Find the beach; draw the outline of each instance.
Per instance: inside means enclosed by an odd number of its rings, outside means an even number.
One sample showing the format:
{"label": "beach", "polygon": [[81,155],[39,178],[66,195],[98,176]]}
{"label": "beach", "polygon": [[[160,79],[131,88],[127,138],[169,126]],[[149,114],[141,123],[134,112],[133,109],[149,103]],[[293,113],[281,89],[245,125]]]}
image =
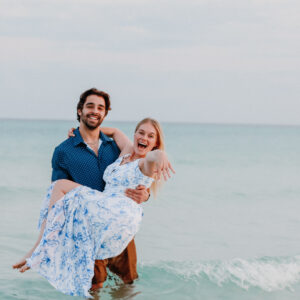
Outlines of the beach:
{"label": "beach", "polygon": [[[300,160],[300,126],[162,123],[166,140],[166,150],[177,173],[164,184],[157,198],[152,197],[144,205],[144,217],[141,230],[136,237],[139,279],[133,285],[124,285],[112,275],[100,293],[100,299],[210,299],[235,300],[246,299],[265,300],[300,299],[300,243],[299,234],[300,186],[299,182]],[[0,299],[72,299],[55,290],[47,281],[32,271],[21,274],[11,268],[12,264],[22,257],[34,242],[37,235],[37,224],[41,202],[51,179],[51,159],[54,147],[66,138],[68,129],[77,125],[75,121],[5,120],[1,119],[0,174],[0,197],[1,201],[0,220]],[[118,127],[132,138],[136,122],[105,122],[103,126]]]}

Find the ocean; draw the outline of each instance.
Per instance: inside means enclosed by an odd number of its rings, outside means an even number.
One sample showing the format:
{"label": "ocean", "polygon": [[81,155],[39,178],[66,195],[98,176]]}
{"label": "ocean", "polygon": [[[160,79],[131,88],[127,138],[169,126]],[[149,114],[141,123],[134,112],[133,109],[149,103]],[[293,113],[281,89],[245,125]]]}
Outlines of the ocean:
{"label": "ocean", "polygon": [[[175,175],[164,184],[156,199],[152,197],[144,206],[144,218],[142,227],[136,237],[139,279],[133,285],[125,285],[112,275],[95,299],[153,299],[180,300],[184,299],[261,300],[279,300],[300,299],[300,154],[300,126],[236,125],[192,124],[162,123],[165,135],[166,149],[176,171]],[[81,299],[64,295],[57,291],[44,279],[32,271],[20,274],[10,267],[31,247],[37,236],[37,224],[40,205],[47,187],[50,182],[52,154],[55,146],[66,138],[68,128],[77,126],[76,121],[0,120],[0,198],[1,202],[0,217],[0,299]],[[105,122],[105,126],[118,127],[131,137],[135,127],[134,122]]]}

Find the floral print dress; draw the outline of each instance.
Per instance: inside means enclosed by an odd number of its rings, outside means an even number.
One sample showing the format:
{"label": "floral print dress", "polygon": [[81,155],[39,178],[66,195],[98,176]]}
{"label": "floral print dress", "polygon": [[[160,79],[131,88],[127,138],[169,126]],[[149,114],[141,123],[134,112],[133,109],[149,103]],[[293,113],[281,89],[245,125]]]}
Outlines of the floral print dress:
{"label": "floral print dress", "polygon": [[27,265],[42,275],[58,290],[69,295],[90,297],[89,291],[94,273],[94,263],[96,259],[104,259],[117,256],[123,251],[139,229],[143,214],[142,207],[124,195],[125,188],[134,188],[138,185],[151,186],[153,179],[143,174],[138,166],[139,160],[120,165],[124,157],[119,157],[115,162],[107,167],[103,177],[106,182],[106,189],[102,192],[83,186],[79,186],[69,192],[53,206],[48,214],[48,209],[52,192],[55,182],[50,186],[40,212],[39,227],[46,221],[44,233],[40,243],[32,255],[27,261]]}

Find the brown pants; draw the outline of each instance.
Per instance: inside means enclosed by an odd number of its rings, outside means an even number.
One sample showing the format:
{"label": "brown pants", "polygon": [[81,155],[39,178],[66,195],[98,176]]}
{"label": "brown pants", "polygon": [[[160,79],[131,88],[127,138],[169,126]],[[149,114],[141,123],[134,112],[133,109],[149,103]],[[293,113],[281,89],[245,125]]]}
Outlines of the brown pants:
{"label": "brown pants", "polygon": [[107,273],[106,268],[108,267],[110,271],[116,274],[122,279],[124,283],[132,283],[138,276],[136,267],[137,261],[136,249],[134,240],[132,240],[127,247],[121,254],[116,257],[111,258],[103,260],[96,260],[94,268],[94,276],[92,280],[92,289],[96,287],[101,283],[105,282],[107,277]]}

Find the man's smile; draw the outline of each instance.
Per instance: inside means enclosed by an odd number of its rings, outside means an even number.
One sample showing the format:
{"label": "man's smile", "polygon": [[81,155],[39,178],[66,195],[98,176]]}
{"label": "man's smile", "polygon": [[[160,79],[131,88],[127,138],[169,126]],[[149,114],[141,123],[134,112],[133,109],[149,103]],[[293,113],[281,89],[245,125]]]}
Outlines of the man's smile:
{"label": "man's smile", "polygon": [[91,115],[93,116],[89,115],[87,117],[92,120],[98,120],[101,118],[98,116]]}

